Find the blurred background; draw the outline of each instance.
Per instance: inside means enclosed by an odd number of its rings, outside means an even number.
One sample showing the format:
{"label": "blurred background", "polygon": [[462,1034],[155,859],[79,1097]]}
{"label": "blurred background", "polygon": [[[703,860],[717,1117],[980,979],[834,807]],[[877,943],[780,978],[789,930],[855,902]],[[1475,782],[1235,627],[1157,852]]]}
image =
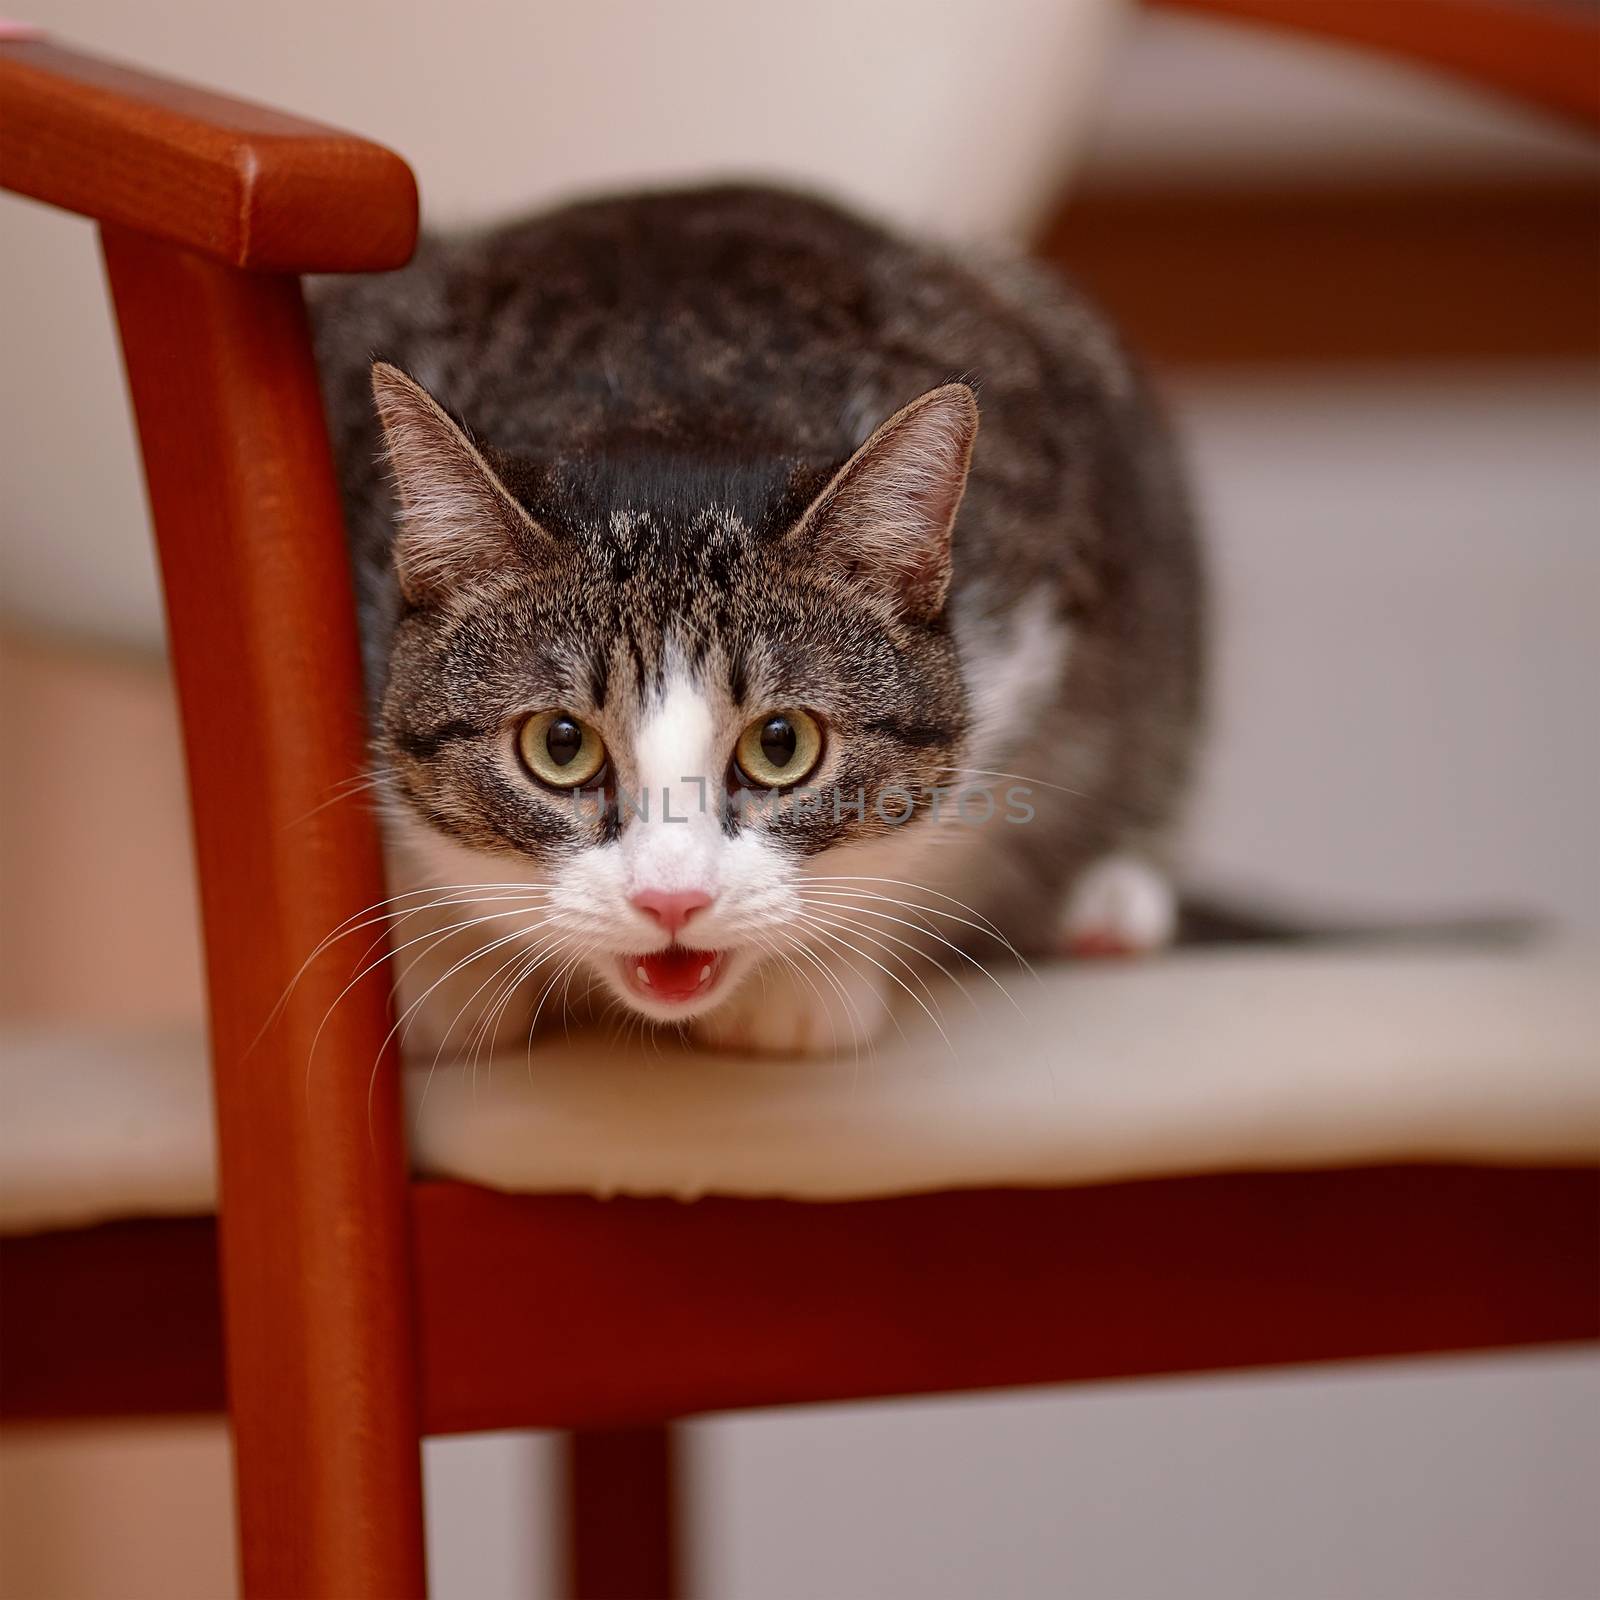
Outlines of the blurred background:
{"label": "blurred background", "polygon": [[[391,144],[413,162],[434,225],[484,219],[598,186],[713,174],[776,175],[809,182],[936,233],[1031,243],[1076,273],[1120,317],[1157,370],[1191,459],[1212,553],[1218,614],[1215,733],[1188,844],[1195,880],[1332,917],[1513,909],[1600,932],[1600,747],[1592,704],[1600,675],[1599,189],[1593,144],[1551,123],[1391,62],[1279,32],[1098,0],[821,1],[800,9],[711,0],[534,7],[500,0],[282,0],[269,14],[194,0],[35,0],[30,18],[76,44],[346,126]],[[1600,1362],[1558,1354],[1156,1383],[723,1419],[687,1429],[696,1502],[694,1593],[710,1597],[1051,1595],[1576,1600],[1600,1585],[1600,1536],[1586,1492],[1600,1477]],[[0,434],[6,441],[0,492],[0,1017],[189,1021],[200,993],[176,726],[160,651],[160,608],[131,434],[91,229],[10,197],[0,203]],[[233,1587],[226,1443],[219,1423],[13,1430],[0,1439],[0,1596],[222,1597]],[[552,1593],[549,1440],[496,1435],[427,1445],[431,1556],[441,1597]]]}

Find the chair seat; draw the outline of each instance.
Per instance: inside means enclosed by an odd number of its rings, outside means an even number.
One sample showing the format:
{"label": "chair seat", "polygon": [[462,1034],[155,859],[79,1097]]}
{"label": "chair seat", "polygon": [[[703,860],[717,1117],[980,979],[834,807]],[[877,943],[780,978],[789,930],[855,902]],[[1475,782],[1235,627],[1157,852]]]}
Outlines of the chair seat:
{"label": "chair seat", "polygon": [[[1139,1177],[1430,1160],[1520,1164],[1592,1159],[1600,1145],[1600,949],[1547,944],[1514,950],[1431,948],[1188,951],[1142,965],[1061,967],[1005,980],[1011,1001],[986,984],[939,995],[944,1035],[908,1001],[899,1036],[856,1058],[790,1061],[717,1057],[576,1035],[469,1066],[412,1062],[406,1072],[415,1170],[513,1191],[845,1200],[966,1187],[1069,1185]],[[199,1035],[11,1030],[0,1080],[0,1232],[44,1231],[122,1217],[206,1213],[215,1198],[208,1079]]]}

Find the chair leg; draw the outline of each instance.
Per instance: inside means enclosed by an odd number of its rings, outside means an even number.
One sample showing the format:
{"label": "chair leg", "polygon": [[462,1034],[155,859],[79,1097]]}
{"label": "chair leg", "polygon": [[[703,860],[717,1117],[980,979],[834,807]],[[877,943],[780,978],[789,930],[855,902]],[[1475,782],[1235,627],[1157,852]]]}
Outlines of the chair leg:
{"label": "chair leg", "polygon": [[678,1600],[681,1591],[676,1436],[666,1424],[626,1428],[578,1431],[568,1436],[566,1452],[566,1497],[567,1539],[564,1595],[570,1600]]}
{"label": "chair leg", "polygon": [[162,565],[184,723],[207,949],[219,1160],[221,1279],[244,1592],[252,1600],[399,1600],[425,1591],[418,1403],[403,1124],[384,973],[361,961],[365,939],[327,941],[386,894],[376,828],[365,808],[328,803],[366,762],[359,655],[338,496],[301,290],[295,279],[225,267],[161,241],[106,227],[102,237],[139,430]]}

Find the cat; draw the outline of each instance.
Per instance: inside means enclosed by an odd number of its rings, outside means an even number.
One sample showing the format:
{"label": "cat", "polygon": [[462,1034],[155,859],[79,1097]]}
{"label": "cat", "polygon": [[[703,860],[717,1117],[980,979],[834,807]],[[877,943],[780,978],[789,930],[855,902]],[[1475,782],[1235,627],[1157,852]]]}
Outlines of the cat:
{"label": "cat", "polygon": [[902,1009],[929,1008],[928,973],[1067,948],[1148,951],[1172,936],[1171,842],[1193,761],[1201,715],[1202,568],[1179,469],[1147,388],[1105,318],[1043,266],[916,243],[820,199],[760,186],[726,186],[598,198],[470,236],[426,239],[404,272],[317,285],[312,308],[356,574],[407,1032],[438,1054],[519,1038],[575,1006],[675,1026],[709,1047],[787,1054],[861,1049]]}

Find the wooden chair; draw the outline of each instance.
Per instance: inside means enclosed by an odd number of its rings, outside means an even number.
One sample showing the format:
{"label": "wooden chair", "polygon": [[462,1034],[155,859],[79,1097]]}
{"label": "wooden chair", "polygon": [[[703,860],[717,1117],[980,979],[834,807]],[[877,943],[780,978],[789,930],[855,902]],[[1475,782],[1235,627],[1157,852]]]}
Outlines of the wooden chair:
{"label": "wooden chair", "polygon": [[3,1241],[3,1411],[8,1418],[228,1410],[233,1430],[245,1594],[264,1597],[420,1595],[424,1587],[419,1441],[423,1434],[510,1426],[572,1429],[570,1588],[580,1596],[668,1596],[677,1589],[667,1420],[732,1407],[1572,1340],[1596,1333],[1597,1180],[1594,1171],[1410,1168],[1184,1179],[1058,1191],[969,1191],[819,1207],[776,1201],[645,1202],[505,1194],[406,1177],[394,1050],[367,1076],[390,1024],[385,979],[374,972],[331,1015],[318,1057],[349,1068],[305,1074],[312,1034],[355,968],[342,946],[315,962],[265,1035],[260,1026],[322,935],[384,894],[378,839],[368,811],[319,803],[365,761],[356,633],[339,509],[298,275],[399,267],[416,239],[416,188],[398,156],[350,136],[34,41],[0,46],[0,184],[98,223],[145,465],[185,731],[208,964],[221,1197],[218,1221],[135,1221]]}

